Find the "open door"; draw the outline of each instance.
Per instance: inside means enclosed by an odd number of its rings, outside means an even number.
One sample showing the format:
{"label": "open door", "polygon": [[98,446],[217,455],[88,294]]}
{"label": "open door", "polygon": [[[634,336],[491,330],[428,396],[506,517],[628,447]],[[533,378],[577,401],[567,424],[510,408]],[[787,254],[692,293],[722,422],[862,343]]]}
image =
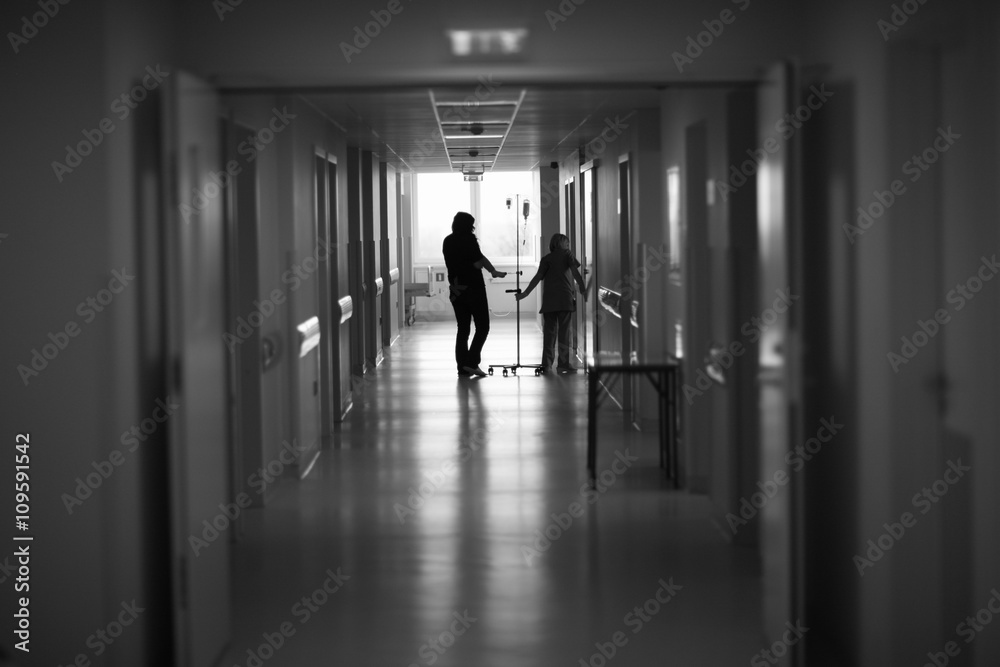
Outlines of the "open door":
{"label": "open door", "polygon": [[[787,494],[777,495],[763,506],[760,538],[763,575],[765,633],[767,637],[779,637],[789,622],[806,621],[799,583],[803,578],[800,517],[803,506],[803,477],[792,472],[785,460],[785,454],[803,441],[801,421],[801,350],[799,345],[803,306],[797,303],[761,332],[759,343],[760,457],[759,480],[772,479],[777,471],[784,471],[790,480]],[[780,149],[766,155],[758,171],[758,216],[759,314],[769,311],[782,293],[801,294],[799,238],[799,192],[796,137],[784,138],[775,137],[775,121],[795,109],[795,68],[789,63],[776,63],[767,70],[759,88],[758,105],[758,137],[762,146],[779,139]],[[804,640],[794,645],[792,664],[803,664]]]}
{"label": "open door", "polygon": [[218,95],[212,87],[188,74],[179,71],[170,78],[164,100],[165,173],[165,257],[167,314],[168,386],[172,397],[182,406],[170,425],[168,436],[169,457],[174,643],[177,665],[196,667],[215,665],[230,638],[230,580],[228,539],[206,528],[205,522],[218,528],[228,517],[220,513],[228,498],[227,360],[224,341],[225,325],[224,270],[225,260],[220,110]]}

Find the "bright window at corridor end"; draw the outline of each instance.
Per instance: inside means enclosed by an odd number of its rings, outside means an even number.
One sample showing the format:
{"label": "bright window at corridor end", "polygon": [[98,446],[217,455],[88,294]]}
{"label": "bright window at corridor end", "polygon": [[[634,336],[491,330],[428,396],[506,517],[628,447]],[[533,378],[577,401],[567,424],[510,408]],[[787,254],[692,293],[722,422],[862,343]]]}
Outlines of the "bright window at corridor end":
{"label": "bright window at corridor end", "polygon": [[[518,254],[522,262],[534,262],[539,228],[539,212],[537,208],[537,197],[532,196],[533,184],[531,172],[487,172],[481,181],[466,182],[460,173],[417,174],[415,178],[414,197],[415,201],[415,263],[442,264],[441,245],[443,240],[451,231],[451,224],[456,211],[467,211],[476,218],[475,232],[483,252],[493,263],[513,263]],[[526,222],[518,203],[522,205],[525,199],[533,200]],[[512,201],[509,209],[506,202],[508,198]]]}

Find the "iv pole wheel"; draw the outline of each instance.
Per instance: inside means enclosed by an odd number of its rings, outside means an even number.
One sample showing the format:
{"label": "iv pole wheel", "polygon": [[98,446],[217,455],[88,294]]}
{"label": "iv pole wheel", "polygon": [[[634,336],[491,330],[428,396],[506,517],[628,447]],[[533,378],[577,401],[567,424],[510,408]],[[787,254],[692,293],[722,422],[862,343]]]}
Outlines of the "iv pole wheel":
{"label": "iv pole wheel", "polygon": [[503,371],[503,376],[506,377],[508,376],[508,371],[509,370],[505,369]]}
{"label": "iv pole wheel", "polygon": [[491,367],[489,368],[488,369],[488,373],[491,377],[494,373],[494,371],[492,367]]}

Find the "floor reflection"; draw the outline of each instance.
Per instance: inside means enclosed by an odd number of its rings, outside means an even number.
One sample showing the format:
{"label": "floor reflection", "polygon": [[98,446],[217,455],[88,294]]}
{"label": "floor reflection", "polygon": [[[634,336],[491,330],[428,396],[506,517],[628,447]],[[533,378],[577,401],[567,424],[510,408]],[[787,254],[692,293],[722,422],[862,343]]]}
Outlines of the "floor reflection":
{"label": "floor reflection", "polygon": [[[620,665],[720,665],[746,661],[761,648],[759,575],[752,553],[728,546],[710,517],[706,499],[671,489],[659,468],[654,439],[622,429],[622,419],[600,419],[598,470],[612,469],[617,451],[639,457],[602,493],[586,488],[586,376],[493,376],[476,380],[457,377],[450,362],[454,323],[422,323],[397,345],[356,400],[348,419],[306,480],[284,482],[267,508],[248,511],[244,538],[235,548],[235,634],[225,665],[247,665],[252,653],[285,621],[296,631],[262,664],[304,666],[334,664],[371,665],[538,666],[600,664],[602,646]],[[513,323],[495,320],[484,354],[484,365],[508,356],[515,344]],[[305,620],[292,607],[323,585],[330,570],[350,578]],[[540,332],[522,322],[522,350],[541,349]]]}

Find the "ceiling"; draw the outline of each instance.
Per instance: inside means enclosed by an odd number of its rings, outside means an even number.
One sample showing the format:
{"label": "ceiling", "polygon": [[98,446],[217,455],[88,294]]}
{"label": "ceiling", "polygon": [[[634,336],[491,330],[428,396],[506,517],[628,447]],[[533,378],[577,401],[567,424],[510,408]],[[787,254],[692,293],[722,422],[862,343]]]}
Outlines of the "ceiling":
{"label": "ceiling", "polygon": [[[301,97],[342,128],[352,142],[404,170],[419,172],[459,171],[470,168],[500,171],[525,171],[563,159],[598,135],[617,119],[621,121],[638,108],[659,108],[661,91],[654,88],[525,87],[506,86],[483,77],[475,87],[402,88],[379,92],[307,93]],[[476,135],[473,126],[478,123],[482,132]],[[478,165],[463,161],[482,160]],[[469,156],[469,150],[478,152],[477,156]]]}

